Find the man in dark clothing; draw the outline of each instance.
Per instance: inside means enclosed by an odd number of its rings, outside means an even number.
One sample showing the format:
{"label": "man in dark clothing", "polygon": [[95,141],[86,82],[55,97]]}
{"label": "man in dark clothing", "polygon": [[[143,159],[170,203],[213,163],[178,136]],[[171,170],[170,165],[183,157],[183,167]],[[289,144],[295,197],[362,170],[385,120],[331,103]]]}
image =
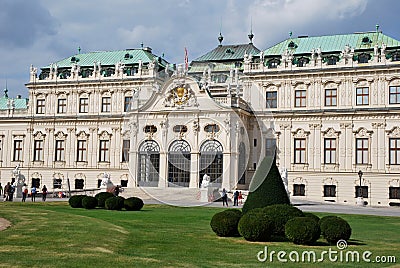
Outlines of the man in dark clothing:
{"label": "man in dark clothing", "polygon": [[9,182],[5,185],[4,190],[4,201],[8,201],[9,200],[9,196],[11,188],[10,182]]}
{"label": "man in dark clothing", "polygon": [[238,206],[238,203],[239,191],[236,190],[234,193],[234,202],[233,206]]}

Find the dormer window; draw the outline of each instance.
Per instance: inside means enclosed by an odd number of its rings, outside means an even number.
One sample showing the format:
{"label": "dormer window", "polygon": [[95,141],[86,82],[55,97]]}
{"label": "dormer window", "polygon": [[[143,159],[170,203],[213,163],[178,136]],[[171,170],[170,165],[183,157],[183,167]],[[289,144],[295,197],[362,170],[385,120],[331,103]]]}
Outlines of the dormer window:
{"label": "dormer window", "polygon": [[273,68],[277,68],[280,63],[280,60],[278,59],[272,59],[268,61],[267,64],[268,68],[272,69]]}
{"label": "dormer window", "polygon": [[363,54],[358,55],[358,63],[368,63],[368,61],[369,61],[371,57],[370,54],[365,53],[361,53]]}
{"label": "dormer window", "polygon": [[327,57],[327,65],[336,65],[337,61],[338,63],[339,58],[336,56],[331,56]]}
{"label": "dormer window", "polygon": [[305,67],[306,65],[309,61],[309,59],[304,57],[302,57],[298,59],[297,62],[297,67]]}
{"label": "dormer window", "polygon": [[364,44],[368,44],[373,42],[368,38],[370,37],[366,36],[364,38],[363,36],[362,43]]}
{"label": "dormer window", "polygon": [[392,54],[392,61],[400,61],[400,52],[396,52]]}
{"label": "dormer window", "polygon": [[227,54],[232,54],[233,56],[234,52],[232,49],[228,48],[225,52]]}
{"label": "dormer window", "polygon": [[298,47],[293,41],[290,41],[288,45],[288,48],[294,49]]}

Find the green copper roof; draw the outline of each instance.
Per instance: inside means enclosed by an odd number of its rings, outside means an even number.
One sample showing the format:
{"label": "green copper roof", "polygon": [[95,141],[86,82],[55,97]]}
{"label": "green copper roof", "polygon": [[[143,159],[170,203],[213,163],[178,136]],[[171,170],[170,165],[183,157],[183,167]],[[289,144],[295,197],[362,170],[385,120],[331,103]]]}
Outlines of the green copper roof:
{"label": "green copper roof", "polygon": [[21,99],[15,98],[17,99],[9,98],[4,96],[0,98],[0,110],[7,110],[9,103],[8,105],[9,100],[13,101],[14,103],[14,109],[27,109],[27,99],[25,99],[19,98]]}
{"label": "green copper roof", "polygon": [[347,45],[356,50],[363,49],[373,49],[375,44],[378,44],[380,48],[384,42],[387,46],[387,48],[400,46],[400,41],[394,39],[380,32],[367,32],[365,33],[360,33],[336,35],[324,36],[306,37],[290,38],[269,48],[264,51],[264,56],[273,55],[282,55],[286,49],[294,50],[294,54],[303,54],[310,53],[312,49],[320,48],[322,53],[342,51],[346,45]]}
{"label": "green copper roof", "polygon": [[240,44],[238,45],[221,45],[217,47],[211,51],[193,60],[193,62],[205,61],[209,62],[216,61],[226,61],[239,60],[243,60],[245,53],[253,55],[256,55],[261,51],[252,44]]}
{"label": "green copper roof", "polygon": [[[110,66],[114,65],[119,62],[126,64],[138,64],[140,59],[144,63],[150,62],[154,60],[158,60],[158,57],[145,49],[126,49],[128,50],[108,51],[91,52],[87,53],[77,54],[56,62],[58,68],[70,68],[74,63],[78,64],[82,67],[86,66],[89,67],[93,67],[94,62],[100,62],[102,66]],[[165,67],[167,63],[163,58],[159,64]],[[48,66],[42,67],[42,69],[50,68],[50,65],[46,65]]]}

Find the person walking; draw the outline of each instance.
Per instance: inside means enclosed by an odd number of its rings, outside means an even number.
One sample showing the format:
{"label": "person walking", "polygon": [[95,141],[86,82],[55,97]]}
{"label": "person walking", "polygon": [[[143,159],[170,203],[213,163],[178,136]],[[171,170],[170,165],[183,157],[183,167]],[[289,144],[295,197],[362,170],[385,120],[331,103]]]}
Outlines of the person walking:
{"label": "person walking", "polygon": [[31,189],[31,198],[32,202],[35,202],[36,192],[37,190],[35,186],[34,185]]}
{"label": "person walking", "polygon": [[46,201],[47,193],[47,188],[45,184],[42,189],[42,201]]}
{"label": "person walking", "polygon": [[223,205],[224,207],[226,203],[227,208],[228,206],[227,198],[228,200],[227,191],[224,189],[226,188],[223,188],[222,193],[222,199]]}
{"label": "person walking", "polygon": [[242,193],[240,190],[239,192],[238,199],[240,204],[244,204],[242,203],[243,197]]}
{"label": "person walking", "polygon": [[239,191],[236,190],[234,193],[234,202],[233,206],[238,206],[238,203]]}
{"label": "person walking", "polygon": [[27,195],[28,193],[28,189],[26,184],[24,184],[22,188],[22,202],[25,202],[26,200]]}

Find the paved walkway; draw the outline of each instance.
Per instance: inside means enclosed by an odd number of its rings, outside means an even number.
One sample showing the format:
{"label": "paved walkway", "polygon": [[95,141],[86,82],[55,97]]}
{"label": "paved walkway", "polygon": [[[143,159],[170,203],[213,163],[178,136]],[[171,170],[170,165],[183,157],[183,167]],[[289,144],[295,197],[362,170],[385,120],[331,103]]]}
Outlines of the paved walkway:
{"label": "paved walkway", "polygon": [[[400,217],[400,207],[372,207],[368,206],[364,207],[352,205],[343,205],[332,203],[321,203],[309,201],[297,200],[292,200],[293,205],[304,211],[309,212],[323,212],[347,214],[373,215],[382,216],[393,216]],[[154,198],[147,198],[143,200],[145,204],[167,204],[171,205],[188,207],[195,206],[199,206],[222,207],[222,202],[202,203],[197,200],[192,201],[175,199],[167,201],[165,200],[161,201]],[[12,225],[8,220],[3,218],[0,218],[0,231],[5,229]],[[51,202],[68,201],[68,198],[48,198],[45,202]],[[14,202],[21,202],[21,198],[14,198]],[[229,202],[229,208],[235,208],[232,202]],[[35,202],[43,202],[39,197]],[[31,199],[27,199],[26,202],[31,203]],[[242,205],[239,205],[238,208],[242,208]]]}

